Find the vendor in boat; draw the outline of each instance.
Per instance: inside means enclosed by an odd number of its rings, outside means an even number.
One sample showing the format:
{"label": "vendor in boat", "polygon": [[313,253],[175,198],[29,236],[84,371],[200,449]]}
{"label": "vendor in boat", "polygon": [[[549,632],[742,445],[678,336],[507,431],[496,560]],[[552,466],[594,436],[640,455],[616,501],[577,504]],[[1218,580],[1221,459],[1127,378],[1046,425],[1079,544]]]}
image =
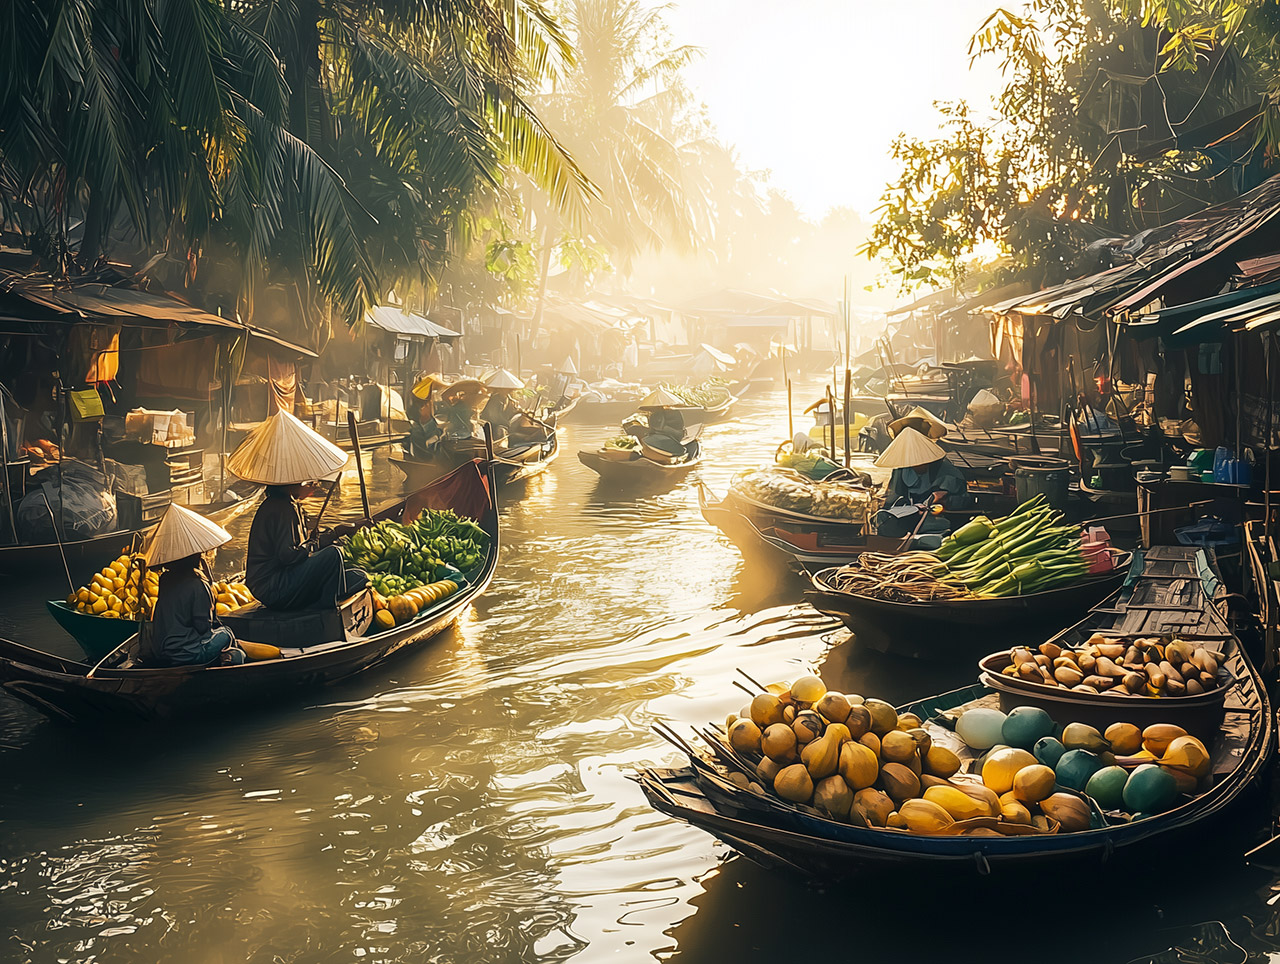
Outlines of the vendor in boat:
{"label": "vendor in boat", "polygon": [[689,407],[683,400],[664,387],[660,386],[641,401],[638,409],[646,415],[648,433],[666,435],[683,442],[688,428],[681,410]]}
{"label": "vendor in boat", "polygon": [[423,459],[428,457],[442,433],[436,414],[436,396],[450,387],[447,381],[440,374],[429,374],[420,379],[413,387],[411,395],[411,421],[408,433],[408,455],[413,458]]}
{"label": "vendor in boat", "polygon": [[513,420],[523,413],[515,398],[515,393],[524,390],[526,384],[510,371],[505,369],[499,369],[485,380],[490,396],[480,417],[491,424],[495,440],[511,432]]}
{"label": "vendor in boat", "polygon": [[238,645],[231,631],[218,623],[215,596],[203,564],[203,554],[229,542],[232,538],[224,529],[177,503],[170,505],[142,553],[147,567],[164,569],[158,583],[157,597],[148,632],[141,636],[137,662],[147,667],[169,667],[212,664],[235,665],[245,662],[246,654]]}
{"label": "vendor in boat", "polygon": [[877,531],[883,536],[900,537],[912,534],[943,534],[949,530],[949,525],[942,516],[931,511],[938,504],[944,508],[957,502],[967,493],[967,484],[959,469],[947,459],[943,449],[915,428],[904,425],[876,461],[876,466],[892,469],[884,499],[884,508],[877,513]]}
{"label": "vendor in boat", "polygon": [[250,434],[231,456],[227,466],[241,478],[267,486],[266,495],[253,520],[248,541],[245,584],[261,604],[270,609],[285,611],[332,607],[367,586],[367,575],[361,570],[346,567],[340,550],[331,543],[350,526],[309,533],[300,500],[310,492],[310,482],[337,474],[347,462],[347,454],[283,410],[268,418]]}

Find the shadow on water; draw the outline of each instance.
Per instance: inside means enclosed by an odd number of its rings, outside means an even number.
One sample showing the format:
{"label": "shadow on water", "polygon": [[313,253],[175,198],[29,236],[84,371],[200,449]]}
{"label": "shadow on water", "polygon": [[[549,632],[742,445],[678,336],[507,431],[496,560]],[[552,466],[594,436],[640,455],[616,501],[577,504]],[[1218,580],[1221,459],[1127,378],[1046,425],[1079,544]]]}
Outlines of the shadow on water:
{"label": "shadow on water", "polygon": [[[821,958],[896,961],[934,958],[1126,961],[1183,942],[1186,960],[1230,961],[1225,944],[1199,955],[1186,924],[1223,920],[1234,938],[1274,926],[1268,881],[1230,861],[1209,869],[1196,862],[1140,886],[1111,887],[1111,878],[1047,878],[1011,897],[982,905],[971,889],[924,878],[888,889],[869,879],[820,889],[732,857],[709,836],[652,811],[628,777],[640,765],[679,761],[650,726],[664,720],[683,732],[739,709],[744,695],[730,684],[739,667],[762,681],[793,677],[816,665],[832,687],[900,702],[972,681],[973,661],[917,663],[878,655],[802,601],[803,579],[753,566],[701,519],[691,479],[663,491],[630,493],[606,486],[570,454],[613,433],[610,426],[569,425],[562,457],[543,475],[500,494],[504,545],[495,581],[453,631],[347,683],[273,706],[183,727],[78,728],[55,725],[0,697],[0,960],[30,962],[420,962],[743,960]],[[739,420],[707,428],[698,476],[722,494],[736,472],[768,460],[787,431],[783,395],[745,401]],[[47,619],[42,600],[67,593],[62,575],[42,573],[4,587],[0,633],[70,655],[76,646]],[[365,463],[377,501],[397,495],[400,479],[378,454]],[[1241,854],[1243,847],[1218,835],[1182,843],[1174,855]],[[231,526],[236,539],[218,561],[220,573],[241,569],[249,516]],[[355,472],[348,470],[336,500],[338,517],[359,511]],[[1242,829],[1264,825],[1261,814],[1240,820]]]}

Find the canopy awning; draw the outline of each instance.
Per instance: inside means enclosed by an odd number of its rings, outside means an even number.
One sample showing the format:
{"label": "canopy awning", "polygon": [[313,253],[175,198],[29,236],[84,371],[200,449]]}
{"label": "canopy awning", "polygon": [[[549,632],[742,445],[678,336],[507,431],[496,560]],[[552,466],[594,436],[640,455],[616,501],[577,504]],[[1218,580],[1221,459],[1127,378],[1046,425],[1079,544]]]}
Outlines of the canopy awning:
{"label": "canopy awning", "polygon": [[460,338],[461,334],[416,313],[394,306],[383,305],[371,309],[365,316],[365,323],[388,332],[411,337],[432,338],[446,340]]}

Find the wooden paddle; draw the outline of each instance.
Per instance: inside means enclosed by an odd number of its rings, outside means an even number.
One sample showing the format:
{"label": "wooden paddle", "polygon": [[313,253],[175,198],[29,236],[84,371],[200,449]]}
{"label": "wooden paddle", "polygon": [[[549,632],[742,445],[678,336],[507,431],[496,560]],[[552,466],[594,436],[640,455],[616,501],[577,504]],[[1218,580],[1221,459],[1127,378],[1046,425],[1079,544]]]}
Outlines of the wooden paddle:
{"label": "wooden paddle", "polygon": [[357,466],[360,489],[365,521],[371,523],[371,514],[365,477],[363,469],[358,429],[354,412],[348,410],[348,425],[349,433]]}

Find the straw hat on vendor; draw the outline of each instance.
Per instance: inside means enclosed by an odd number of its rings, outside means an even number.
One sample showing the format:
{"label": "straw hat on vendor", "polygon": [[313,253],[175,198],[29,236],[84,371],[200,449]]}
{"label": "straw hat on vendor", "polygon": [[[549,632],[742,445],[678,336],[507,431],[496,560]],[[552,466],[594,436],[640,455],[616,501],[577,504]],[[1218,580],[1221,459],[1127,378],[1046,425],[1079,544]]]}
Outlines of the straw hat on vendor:
{"label": "straw hat on vendor", "polygon": [[317,528],[309,532],[300,500],[310,493],[311,482],[336,476],[347,463],[347,453],[318,434],[289,413],[281,410],[258,426],[231,455],[227,466],[240,478],[267,486],[266,496],[254,516],[248,542],[245,582],[253,596],[268,608],[289,611],[317,607],[327,608],[363,589],[368,579],[362,571],[345,567],[340,550],[330,543],[350,527],[340,527],[321,534]]}
{"label": "straw hat on vendor", "polygon": [[451,388],[451,384],[441,373],[434,372],[424,376],[415,383],[412,389],[412,394],[419,399],[426,399],[430,394],[443,392]]}
{"label": "straw hat on vendor", "polygon": [[924,533],[936,534],[947,531],[949,523],[935,513],[935,507],[947,508],[948,504],[963,498],[967,490],[967,484],[959,469],[946,458],[946,452],[935,442],[911,426],[905,424],[875,462],[877,467],[892,469],[885,493],[884,508],[876,515],[879,534],[894,537]]}
{"label": "straw hat on vendor", "polygon": [[171,503],[158,525],[148,538],[142,552],[147,567],[161,567],[165,570],[158,583],[157,596],[148,632],[141,634],[138,659],[143,665],[162,667],[206,665],[216,662],[225,665],[244,663],[245,655],[230,630],[218,624],[216,601],[203,560],[203,554],[231,541],[231,535],[219,525],[180,505]]}
{"label": "straw hat on vendor", "polygon": [[526,388],[524,381],[505,368],[500,368],[483,380],[490,392],[503,391],[517,391]]}
{"label": "straw hat on vendor", "polygon": [[889,422],[888,427],[892,435],[897,436],[903,428],[910,427],[933,441],[945,437],[948,431],[946,424],[939,419],[931,412],[920,406],[916,406],[913,410],[901,417]]}
{"label": "straw hat on vendor", "polygon": [[685,401],[663,386],[655,389],[639,403],[638,408],[643,409],[680,408],[686,408],[691,407]]}

